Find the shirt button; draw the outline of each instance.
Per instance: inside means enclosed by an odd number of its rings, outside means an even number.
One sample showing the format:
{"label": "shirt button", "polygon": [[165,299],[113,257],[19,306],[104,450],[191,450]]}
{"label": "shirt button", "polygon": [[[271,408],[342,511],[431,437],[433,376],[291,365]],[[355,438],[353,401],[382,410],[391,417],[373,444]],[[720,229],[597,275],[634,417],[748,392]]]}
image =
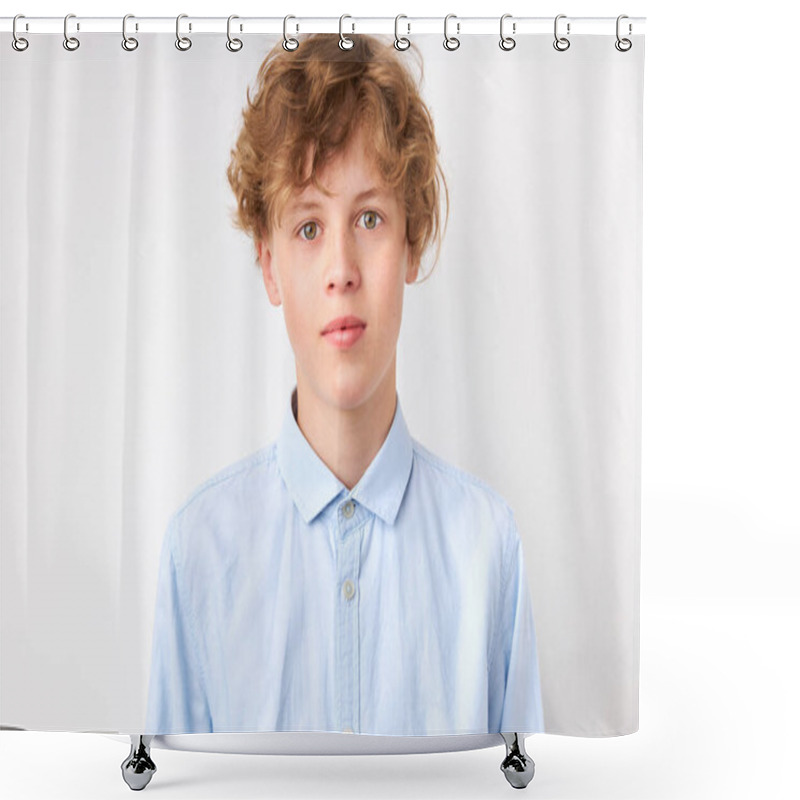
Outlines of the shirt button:
{"label": "shirt button", "polygon": [[346,599],[351,600],[355,593],[355,586],[353,582],[349,579],[344,582],[343,587],[343,592]]}
{"label": "shirt button", "polygon": [[355,504],[351,501],[347,501],[342,507],[343,513],[346,518],[350,518],[353,516],[355,509]]}

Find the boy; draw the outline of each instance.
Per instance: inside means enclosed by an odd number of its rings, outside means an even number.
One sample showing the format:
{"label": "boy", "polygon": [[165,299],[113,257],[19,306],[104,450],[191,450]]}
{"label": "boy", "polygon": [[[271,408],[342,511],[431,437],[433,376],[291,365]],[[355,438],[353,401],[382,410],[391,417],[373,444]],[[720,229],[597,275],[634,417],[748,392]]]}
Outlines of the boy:
{"label": "boy", "polygon": [[535,633],[520,541],[510,506],[485,483],[443,462],[409,436],[396,391],[396,348],[401,321],[404,284],[415,283],[423,250],[439,235],[437,150],[431,117],[398,56],[374,38],[360,35],[351,51],[340,51],[337,36],[313,35],[290,54],[276,47],[263,62],[227,175],[238,200],[238,226],[252,234],[268,298],[282,309],[296,362],[296,381],[277,441],[206,480],[172,518],[162,548],[146,733],[261,731],[334,731],[384,735],[419,735],[543,731]]}

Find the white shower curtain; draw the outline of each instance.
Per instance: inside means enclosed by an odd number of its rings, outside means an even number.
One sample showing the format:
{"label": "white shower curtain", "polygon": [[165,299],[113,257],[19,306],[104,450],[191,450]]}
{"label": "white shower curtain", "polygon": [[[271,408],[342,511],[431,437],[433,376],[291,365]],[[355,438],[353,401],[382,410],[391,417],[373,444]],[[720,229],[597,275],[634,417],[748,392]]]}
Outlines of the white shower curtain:
{"label": "white shower curtain", "polygon": [[[224,35],[195,36],[190,50],[178,51],[173,34],[148,34],[134,53],[123,50],[117,34],[85,34],[77,51],[65,51],[60,35],[37,36],[25,53],[3,46],[0,118],[2,181],[0,545],[2,558],[1,724],[29,729],[138,733],[145,727],[162,544],[173,514],[204,481],[278,439],[298,373],[282,309],[270,304],[251,240],[231,223],[236,203],[225,175],[241,124],[247,91],[280,36],[252,34],[238,54],[227,51]],[[642,122],[644,36],[622,53],[611,35],[572,35],[570,49],[558,53],[550,35],[520,36],[513,51],[503,52],[496,36],[464,36],[457,51],[445,51],[440,34],[411,37],[423,65],[419,90],[431,113],[449,197],[449,213],[438,262],[428,250],[421,263],[425,282],[406,284],[396,362],[397,398],[412,438],[444,462],[492,487],[514,512],[532,610],[544,732],[586,736],[624,735],[638,729],[641,370]],[[427,592],[436,601],[438,587],[403,584],[404,598]]]}

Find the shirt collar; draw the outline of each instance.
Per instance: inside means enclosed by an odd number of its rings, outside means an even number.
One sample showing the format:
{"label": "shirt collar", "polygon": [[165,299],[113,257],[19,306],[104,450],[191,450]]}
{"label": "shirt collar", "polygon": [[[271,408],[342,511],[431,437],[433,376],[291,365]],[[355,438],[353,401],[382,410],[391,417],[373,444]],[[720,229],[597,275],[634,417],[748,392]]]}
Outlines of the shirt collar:
{"label": "shirt collar", "polygon": [[[295,416],[297,390],[295,385],[285,412],[281,430],[277,442],[277,461],[281,474],[294,503],[307,525],[336,497],[343,491],[347,494],[347,488],[331,471],[313,449],[298,426]],[[399,398],[396,392],[396,411],[389,431],[380,449],[357,484],[347,495],[361,504],[389,524],[393,524],[402,501],[411,471],[413,456],[412,441],[402,413]]]}

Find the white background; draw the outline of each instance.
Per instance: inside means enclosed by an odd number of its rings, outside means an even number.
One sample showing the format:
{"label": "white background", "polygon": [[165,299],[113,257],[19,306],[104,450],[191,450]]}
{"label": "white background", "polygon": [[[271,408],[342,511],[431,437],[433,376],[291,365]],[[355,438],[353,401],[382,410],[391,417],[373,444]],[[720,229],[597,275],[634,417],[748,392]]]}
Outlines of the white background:
{"label": "white background", "polygon": [[[641,681],[639,733],[607,741],[545,736],[527,739],[538,773],[526,793],[541,798],[796,798],[800,781],[792,766],[798,751],[800,596],[797,576],[800,551],[800,315],[800,251],[796,238],[800,220],[796,53],[793,34],[800,28],[800,9],[784,3],[639,3],[626,6],[572,0],[568,8],[543,2],[499,9],[484,2],[353,2],[341,7],[308,0],[276,7],[240,0],[233,6],[196,0],[192,5],[146,2],[130,5],[84,1],[79,7],[44,1],[2,13],[32,16],[84,16],[269,15],[442,16],[557,15],[614,17],[621,13],[647,17],[644,115],[644,234]],[[499,770],[503,748],[482,751],[418,756],[296,757],[227,756],[153,750],[158,771],[146,792],[169,798],[294,797],[507,797],[511,791]],[[119,769],[128,747],[97,734],[0,732],[0,771],[5,798],[128,796]]]}

